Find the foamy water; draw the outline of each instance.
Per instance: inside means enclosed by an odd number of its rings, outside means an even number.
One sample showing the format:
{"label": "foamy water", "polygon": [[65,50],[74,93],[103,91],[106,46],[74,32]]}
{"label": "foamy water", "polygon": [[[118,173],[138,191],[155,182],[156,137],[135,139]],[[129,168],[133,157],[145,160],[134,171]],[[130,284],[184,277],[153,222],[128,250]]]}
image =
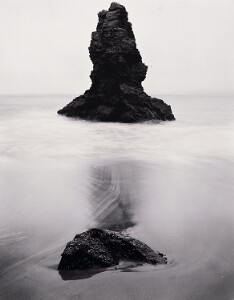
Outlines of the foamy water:
{"label": "foamy water", "polygon": [[[171,106],[177,119],[175,122],[136,124],[97,123],[71,119],[56,114],[57,110],[70,101],[71,97],[22,97],[1,96],[0,101],[0,291],[0,299],[172,299],[221,299],[230,300],[234,298],[234,186],[234,99],[222,97],[163,97]],[[68,241],[91,226],[121,230],[125,229],[133,236],[145,242],[154,249],[167,253],[169,265],[157,267],[144,266],[133,269],[115,270],[94,274],[89,274],[82,280],[64,280],[56,270],[60,255]]]}

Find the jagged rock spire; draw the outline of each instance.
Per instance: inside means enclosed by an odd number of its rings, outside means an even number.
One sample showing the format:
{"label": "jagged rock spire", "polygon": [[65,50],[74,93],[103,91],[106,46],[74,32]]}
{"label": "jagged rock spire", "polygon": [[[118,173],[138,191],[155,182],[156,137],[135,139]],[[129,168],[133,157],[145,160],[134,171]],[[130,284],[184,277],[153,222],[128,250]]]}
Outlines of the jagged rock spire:
{"label": "jagged rock spire", "polygon": [[170,107],[161,100],[148,96],[144,91],[141,83],[146,78],[147,66],[142,62],[142,58],[137,48],[134,34],[132,29],[132,25],[128,20],[128,14],[124,6],[118,3],[113,2],[108,11],[104,10],[98,13],[99,19],[96,30],[92,35],[91,43],[89,49],[90,57],[93,63],[93,69],[90,76],[92,83],[91,88],[82,95],[78,97],[57,113],[85,119],[104,121],[123,122],[137,122],[149,120],[175,120]]}

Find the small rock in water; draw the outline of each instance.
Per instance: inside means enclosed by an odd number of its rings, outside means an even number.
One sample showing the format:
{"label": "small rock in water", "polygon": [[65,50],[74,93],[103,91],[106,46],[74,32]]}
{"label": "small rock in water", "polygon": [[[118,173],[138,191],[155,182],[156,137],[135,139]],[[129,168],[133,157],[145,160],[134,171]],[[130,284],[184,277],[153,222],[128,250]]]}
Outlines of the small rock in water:
{"label": "small rock in water", "polygon": [[144,91],[141,82],[145,79],[148,67],[142,62],[142,58],[137,48],[134,34],[132,30],[132,25],[128,20],[128,14],[124,6],[117,3],[112,3],[108,11],[104,10],[98,13],[99,20],[96,31],[92,33],[91,43],[89,49],[90,57],[93,63],[93,70],[90,76],[92,83],[91,88],[82,95],[76,98],[57,113],[71,117],[77,117],[88,120],[94,120],[106,122],[123,122],[128,123],[141,122],[151,120],[174,120],[175,118],[171,111],[171,107],[162,100],[148,96]]}
{"label": "small rock in water", "polygon": [[76,237],[72,241],[68,243],[62,255],[61,261],[58,266],[58,270],[82,270],[96,268],[103,268],[113,266],[119,264],[120,261],[125,260],[135,261],[152,264],[167,264],[167,258],[161,253],[153,250],[148,246],[138,240],[123,234],[114,231],[97,229],[94,228],[75,236]]}

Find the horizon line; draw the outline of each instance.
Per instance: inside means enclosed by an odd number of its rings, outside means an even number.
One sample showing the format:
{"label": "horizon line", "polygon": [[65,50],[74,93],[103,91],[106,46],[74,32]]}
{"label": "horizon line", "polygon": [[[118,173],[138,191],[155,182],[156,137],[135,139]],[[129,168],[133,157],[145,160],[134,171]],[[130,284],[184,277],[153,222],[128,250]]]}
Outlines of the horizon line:
{"label": "horizon line", "polygon": [[[40,97],[47,96],[74,96],[78,95],[77,97],[82,94],[75,93],[77,94],[69,93],[0,93],[0,97],[5,96],[28,96],[26,97],[35,96],[42,96]],[[202,97],[234,97],[234,94],[195,94],[168,94],[164,93],[166,94],[157,94],[157,96],[152,96],[152,97],[171,96],[183,96]]]}

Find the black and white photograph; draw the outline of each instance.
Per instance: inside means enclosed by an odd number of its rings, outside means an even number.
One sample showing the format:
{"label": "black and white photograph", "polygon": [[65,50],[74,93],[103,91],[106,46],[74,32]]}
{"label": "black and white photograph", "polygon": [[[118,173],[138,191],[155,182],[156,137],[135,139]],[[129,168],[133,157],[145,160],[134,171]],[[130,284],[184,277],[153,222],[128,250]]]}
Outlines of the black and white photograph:
{"label": "black and white photograph", "polygon": [[115,2],[104,0],[0,0],[0,300],[234,300],[234,0],[122,0]]}

